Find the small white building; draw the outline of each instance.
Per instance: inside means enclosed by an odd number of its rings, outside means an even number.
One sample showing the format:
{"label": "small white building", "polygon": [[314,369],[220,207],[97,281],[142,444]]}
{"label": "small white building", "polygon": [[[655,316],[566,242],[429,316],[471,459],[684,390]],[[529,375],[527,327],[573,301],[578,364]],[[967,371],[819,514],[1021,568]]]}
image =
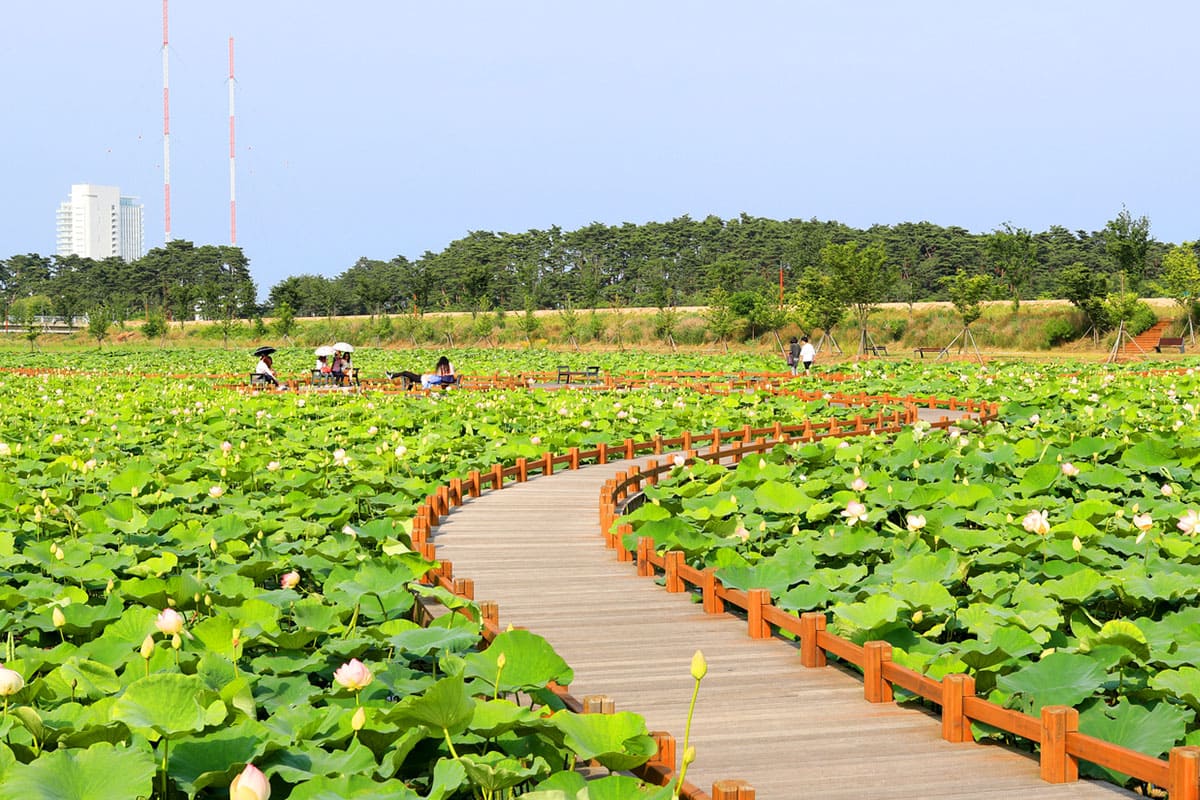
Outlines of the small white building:
{"label": "small white building", "polygon": [[99,260],[116,256],[128,262],[144,256],[144,208],[135,197],[121,197],[119,187],[75,183],[71,188],[70,198],[59,206],[57,213],[56,242],[58,255],[74,255]]}

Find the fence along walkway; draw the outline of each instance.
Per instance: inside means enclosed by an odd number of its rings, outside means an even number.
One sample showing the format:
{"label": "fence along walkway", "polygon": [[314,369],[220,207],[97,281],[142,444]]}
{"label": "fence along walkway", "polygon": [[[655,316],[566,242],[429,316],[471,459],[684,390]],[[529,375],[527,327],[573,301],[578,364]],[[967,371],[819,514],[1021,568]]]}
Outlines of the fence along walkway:
{"label": "fence along walkway", "polygon": [[805,669],[795,646],[783,641],[748,638],[746,622],[729,615],[708,615],[685,594],[669,594],[629,563],[619,563],[598,532],[597,496],[603,483],[631,465],[625,460],[542,476],[467,500],[442,519],[433,537],[438,559],[452,561],[454,573],[471,577],[476,599],[498,601],[501,627],[513,624],[545,636],[576,672],[570,691],[577,698],[600,694],[613,698],[616,709],[641,712],[651,730],[665,730],[682,739],[691,689],[689,662],[699,648],[710,665],[700,691],[691,737],[698,756],[687,775],[688,782],[704,788],[719,780],[741,778],[755,788],[757,798],[989,798],[1110,798],[1135,796],[1114,786],[1086,781],[1054,785],[1041,781],[1036,759],[998,746],[945,743],[937,718],[917,708],[864,702],[862,678],[835,667]]}

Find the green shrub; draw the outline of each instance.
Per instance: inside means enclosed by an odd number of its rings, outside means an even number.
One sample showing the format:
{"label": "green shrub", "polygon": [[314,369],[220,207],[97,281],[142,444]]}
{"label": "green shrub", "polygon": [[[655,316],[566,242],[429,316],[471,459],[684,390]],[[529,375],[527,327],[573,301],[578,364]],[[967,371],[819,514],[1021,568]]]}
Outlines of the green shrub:
{"label": "green shrub", "polygon": [[1043,349],[1048,349],[1059,346],[1078,337],[1079,333],[1070,319],[1063,317],[1053,317],[1045,322],[1043,326]]}

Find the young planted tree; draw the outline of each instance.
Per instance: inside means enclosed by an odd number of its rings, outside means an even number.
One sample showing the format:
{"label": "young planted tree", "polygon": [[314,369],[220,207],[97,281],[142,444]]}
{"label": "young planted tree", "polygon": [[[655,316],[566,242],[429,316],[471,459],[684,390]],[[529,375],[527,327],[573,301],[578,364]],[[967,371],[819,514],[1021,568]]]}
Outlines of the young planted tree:
{"label": "young planted tree", "polygon": [[112,323],[109,310],[103,306],[96,306],[88,313],[88,331],[89,335],[96,339],[98,348],[102,348],[102,342],[108,335]]}
{"label": "young planted tree", "polygon": [[577,336],[579,331],[580,321],[578,314],[569,300],[568,300],[558,312],[564,335],[569,342],[579,349]]}
{"label": "young planted tree", "polygon": [[1164,256],[1162,263],[1161,288],[1163,293],[1173,299],[1186,314],[1187,326],[1194,342],[1193,316],[1200,293],[1200,269],[1194,243],[1186,242],[1175,247]]}
{"label": "young planted tree", "polygon": [[292,307],[289,302],[283,301],[277,306],[275,319],[273,323],[273,328],[275,333],[290,343],[292,340],[292,335],[295,331],[297,325]]}
{"label": "young planted tree", "polygon": [[1029,230],[1022,228],[1014,228],[1008,222],[987,237],[987,249],[996,280],[1008,288],[1012,301],[1014,314],[1018,313],[1022,296],[1032,280],[1035,267],[1037,263],[1037,243]]}
{"label": "young planted tree", "polygon": [[1107,278],[1081,262],[1076,262],[1059,271],[1059,294],[1081,310],[1089,321],[1094,342],[1098,344],[1099,334],[1109,326],[1108,316],[1105,311],[1104,300],[1109,288]]}
{"label": "young planted tree", "polygon": [[963,330],[943,349],[943,353],[961,339],[959,346],[960,354],[969,340],[981,364],[983,360],[969,326],[982,316],[982,303],[992,288],[991,276],[984,274],[971,275],[960,269],[952,276],[947,276],[941,279],[949,294],[952,302],[961,317],[963,324]]}
{"label": "young planted tree", "polygon": [[536,309],[535,300],[533,294],[527,294],[525,298],[524,309],[521,319],[521,327],[527,342],[529,348],[533,347],[533,338],[541,328],[541,320],[535,315]]}
{"label": "young planted tree", "polygon": [[801,327],[808,331],[816,328],[822,330],[822,337],[815,347],[819,353],[827,338],[830,342],[832,347],[840,353],[841,349],[833,335],[833,328],[842,322],[847,312],[847,305],[841,288],[832,276],[810,267],[802,275],[791,305],[792,316]]}
{"label": "young planted tree", "polygon": [[1150,222],[1146,216],[1134,218],[1124,206],[1117,217],[1107,223],[1103,235],[1106,251],[1125,278],[1127,291],[1139,294],[1147,266],[1147,257],[1150,246]]}
{"label": "young planted tree", "polygon": [[887,263],[886,249],[879,242],[860,248],[854,241],[843,244],[830,244],[821,249],[821,258],[826,270],[836,282],[848,307],[855,316],[859,329],[858,354],[863,356],[872,345],[868,331],[869,317],[886,298],[894,280],[894,271]]}
{"label": "young planted tree", "polygon": [[730,302],[730,295],[722,288],[718,287],[710,292],[709,303],[702,315],[706,322],[709,330],[716,340],[728,352],[728,340],[737,327],[737,316]]}

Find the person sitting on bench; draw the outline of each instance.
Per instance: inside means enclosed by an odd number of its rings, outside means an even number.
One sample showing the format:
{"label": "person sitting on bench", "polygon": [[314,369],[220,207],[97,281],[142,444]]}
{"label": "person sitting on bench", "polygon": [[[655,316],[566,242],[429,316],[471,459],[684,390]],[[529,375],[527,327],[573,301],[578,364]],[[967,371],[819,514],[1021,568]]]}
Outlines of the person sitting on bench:
{"label": "person sitting on bench", "polygon": [[425,374],[421,375],[421,383],[423,388],[429,388],[435,386],[446,386],[454,384],[456,380],[453,368],[451,364],[446,356],[440,356],[436,364],[434,372],[430,374]]}
{"label": "person sitting on bench", "polygon": [[260,358],[255,370],[255,381],[263,383],[267,383],[272,385],[278,387],[279,383],[273,369],[273,360],[269,354],[264,354]]}

